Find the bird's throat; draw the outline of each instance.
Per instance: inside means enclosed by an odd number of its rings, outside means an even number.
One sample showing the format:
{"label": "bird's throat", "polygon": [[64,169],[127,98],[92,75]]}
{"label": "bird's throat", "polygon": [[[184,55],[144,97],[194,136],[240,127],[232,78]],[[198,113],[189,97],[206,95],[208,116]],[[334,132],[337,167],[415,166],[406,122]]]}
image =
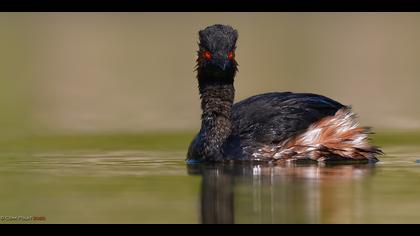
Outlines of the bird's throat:
{"label": "bird's throat", "polygon": [[201,99],[202,117],[202,125],[201,130],[202,134],[203,148],[202,153],[205,158],[213,160],[221,159],[223,155],[223,148],[227,139],[231,135],[233,126],[232,123],[232,107],[233,105],[235,92],[233,84],[233,77],[231,82],[225,82],[219,78],[215,78],[209,83],[205,83],[212,78],[199,78],[199,87]]}

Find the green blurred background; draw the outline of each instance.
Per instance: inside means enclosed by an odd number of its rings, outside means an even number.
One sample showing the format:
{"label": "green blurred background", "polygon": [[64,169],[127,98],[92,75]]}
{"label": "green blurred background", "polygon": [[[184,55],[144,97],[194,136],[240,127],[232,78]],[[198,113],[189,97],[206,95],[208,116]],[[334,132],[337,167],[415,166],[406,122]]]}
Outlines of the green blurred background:
{"label": "green blurred background", "polygon": [[0,140],[30,134],[93,134],[161,132],[193,132],[199,128],[200,118],[199,100],[194,71],[197,43],[197,31],[208,25],[216,23],[230,24],[239,30],[237,57],[240,66],[236,81],[237,100],[259,93],[274,91],[312,92],[323,94],[346,104],[351,104],[358,114],[363,125],[373,126],[377,132],[388,130],[411,131],[420,129],[420,111],[418,90],[420,82],[420,13],[414,13],[0,13],[0,136]]}

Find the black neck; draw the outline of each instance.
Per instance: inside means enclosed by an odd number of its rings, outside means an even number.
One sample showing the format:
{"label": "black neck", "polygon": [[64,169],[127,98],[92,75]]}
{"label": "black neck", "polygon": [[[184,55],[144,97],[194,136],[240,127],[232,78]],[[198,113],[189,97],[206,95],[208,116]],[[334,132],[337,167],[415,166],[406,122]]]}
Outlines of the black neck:
{"label": "black neck", "polygon": [[227,138],[231,135],[232,129],[232,112],[231,112],[234,100],[234,96],[235,92],[233,83],[234,75],[236,73],[229,73],[217,76],[211,76],[199,68],[198,73],[199,89],[201,98],[202,118],[202,124],[201,131],[203,135],[203,156],[209,159],[217,160],[222,158],[223,154],[223,147]]}

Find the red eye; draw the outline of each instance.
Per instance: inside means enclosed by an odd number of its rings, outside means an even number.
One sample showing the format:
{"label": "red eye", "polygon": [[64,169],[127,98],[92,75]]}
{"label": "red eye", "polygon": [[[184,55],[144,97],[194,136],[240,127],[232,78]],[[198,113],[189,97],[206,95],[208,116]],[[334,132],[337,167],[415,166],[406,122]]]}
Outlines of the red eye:
{"label": "red eye", "polygon": [[234,59],[234,55],[233,51],[230,51],[228,54],[228,58],[229,60],[233,60]]}
{"label": "red eye", "polygon": [[204,59],[209,60],[211,60],[212,56],[212,54],[208,51],[204,51],[203,55]]}

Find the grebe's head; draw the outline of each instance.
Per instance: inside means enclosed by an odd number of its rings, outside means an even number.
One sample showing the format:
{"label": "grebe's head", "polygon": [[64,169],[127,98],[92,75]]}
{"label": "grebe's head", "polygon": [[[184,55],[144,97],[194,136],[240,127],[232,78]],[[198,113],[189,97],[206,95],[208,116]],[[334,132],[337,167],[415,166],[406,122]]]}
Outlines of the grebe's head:
{"label": "grebe's head", "polygon": [[235,60],[235,55],[236,43],[238,36],[238,31],[227,25],[215,24],[216,25],[209,26],[199,32],[199,46],[197,64],[199,70],[205,71],[207,75],[212,77],[229,76],[234,76],[237,69],[237,64]]}

